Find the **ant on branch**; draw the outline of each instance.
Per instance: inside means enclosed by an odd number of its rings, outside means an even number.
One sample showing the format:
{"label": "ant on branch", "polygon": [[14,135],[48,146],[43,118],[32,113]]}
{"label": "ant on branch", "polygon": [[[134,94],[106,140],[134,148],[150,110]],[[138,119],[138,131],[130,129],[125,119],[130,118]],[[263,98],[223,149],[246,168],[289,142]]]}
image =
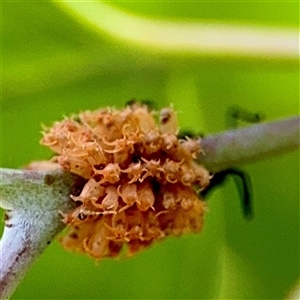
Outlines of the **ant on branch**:
{"label": "ant on branch", "polygon": [[[252,189],[252,185],[250,176],[244,171],[234,167],[214,173],[209,185],[205,190],[201,191],[200,195],[205,198],[206,198],[217,188],[224,184],[229,177],[232,177],[238,190],[242,208],[243,215],[245,219],[249,220],[253,218]],[[226,128],[237,128],[240,122],[251,123],[257,123],[263,121],[265,118],[264,114],[260,113],[252,113],[245,109],[238,106],[229,107],[226,113]],[[195,134],[188,131],[184,132],[180,132],[180,136],[185,137],[195,137]]]}
{"label": "ant on branch", "polygon": [[[243,215],[245,219],[249,220],[253,218],[252,189],[252,185],[250,176],[244,171],[238,168],[232,167],[215,173],[214,173],[207,188],[200,192],[200,194],[203,198],[207,198],[215,189],[226,183],[226,180],[230,177],[232,177],[238,190],[242,208]],[[253,113],[239,106],[231,106],[227,109],[226,116],[226,128],[238,128],[241,123],[257,123],[262,121],[265,119],[265,115],[262,113]],[[197,136],[203,137],[203,134],[196,134],[187,130],[179,132],[178,137],[183,139],[188,137],[193,138]],[[137,101],[133,99],[127,102],[127,105],[132,105],[138,102],[147,106],[153,108],[154,104],[151,100]]]}

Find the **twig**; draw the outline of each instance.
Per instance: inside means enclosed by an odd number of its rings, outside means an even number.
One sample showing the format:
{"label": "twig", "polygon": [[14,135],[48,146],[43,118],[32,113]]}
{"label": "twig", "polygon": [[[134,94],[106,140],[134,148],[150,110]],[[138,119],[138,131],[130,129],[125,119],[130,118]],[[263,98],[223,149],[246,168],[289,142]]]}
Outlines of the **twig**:
{"label": "twig", "polygon": [[[76,176],[60,171],[27,171],[4,169],[0,169],[1,175],[0,189],[1,197],[0,206],[6,210],[5,219],[5,228],[0,244],[1,265],[0,276],[0,299],[8,299],[12,294],[30,267],[47,246],[62,229],[63,224],[59,215],[60,210],[66,212],[72,208],[72,202],[69,197],[71,188],[75,181]],[[199,163],[203,164],[211,171],[220,171],[232,166],[260,159],[270,155],[283,154],[299,148],[300,142],[300,117],[294,117],[288,119],[266,124],[256,125],[242,129],[230,131],[206,137],[200,142],[204,153],[199,156]]]}
{"label": "twig", "polygon": [[58,212],[60,210],[67,211],[71,209],[73,203],[70,200],[69,196],[71,187],[74,181],[74,176],[69,173],[64,173],[60,171],[43,172],[23,171],[19,170],[1,169],[1,181],[0,185],[1,199],[1,207],[6,209],[5,218],[5,229],[0,244],[1,265],[0,276],[0,299],[8,299],[27,272],[30,267],[55,237],[64,227]]}
{"label": "twig", "polygon": [[274,155],[280,155],[298,149],[300,145],[300,118],[297,116],[269,123],[264,123],[236,130],[227,131],[219,134],[206,137],[201,141],[201,145],[203,152],[199,157],[198,161],[211,171],[219,171],[224,170],[230,167],[255,161]]}

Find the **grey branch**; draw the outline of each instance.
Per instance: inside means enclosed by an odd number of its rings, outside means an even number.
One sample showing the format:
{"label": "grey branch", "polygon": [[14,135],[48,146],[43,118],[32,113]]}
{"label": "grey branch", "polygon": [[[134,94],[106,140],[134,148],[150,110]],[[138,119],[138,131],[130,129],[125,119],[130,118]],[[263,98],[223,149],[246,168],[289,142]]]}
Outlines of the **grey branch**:
{"label": "grey branch", "polygon": [[275,155],[280,155],[298,149],[300,145],[300,120],[299,115],[288,119],[268,123],[264,123],[248,127],[241,129],[233,130],[206,137],[201,142],[201,146],[203,150],[198,159],[199,163],[203,164],[208,169],[215,172],[223,170],[230,167],[252,162]]}
{"label": "grey branch", "polygon": [[[77,177],[61,171],[28,171],[4,169],[0,169],[1,174],[0,189],[0,206],[6,210],[5,230],[0,243],[1,266],[0,275],[0,299],[7,299],[11,296],[15,289],[30,267],[51,241],[63,228],[59,211],[67,212],[73,206],[70,197],[71,189]],[[284,120],[257,125],[242,129],[230,131],[206,137],[200,142],[203,152],[199,157],[198,161],[213,172],[223,170],[230,167],[278,154],[283,154],[299,148],[300,142],[300,129],[299,116]]]}
{"label": "grey branch", "polygon": [[64,226],[59,215],[59,210],[66,211],[70,210],[73,204],[69,196],[71,187],[74,181],[73,174],[54,171],[48,172],[37,172],[5,169],[1,169],[1,177],[0,190],[1,194],[0,203],[2,208],[6,209],[5,216],[5,229],[0,244],[1,267],[0,272],[0,299],[8,299],[31,266],[47,246],[62,229]]}

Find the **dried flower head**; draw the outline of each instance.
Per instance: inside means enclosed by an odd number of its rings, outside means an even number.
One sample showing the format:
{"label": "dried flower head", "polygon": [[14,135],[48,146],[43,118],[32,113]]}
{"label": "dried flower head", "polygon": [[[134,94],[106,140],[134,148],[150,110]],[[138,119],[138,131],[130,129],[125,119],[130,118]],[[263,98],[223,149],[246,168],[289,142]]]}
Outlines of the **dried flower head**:
{"label": "dried flower head", "polygon": [[84,179],[84,187],[76,194],[70,196],[77,204],[76,210],[64,215],[64,221],[69,227],[67,234],[60,240],[66,248],[84,252],[97,259],[117,256],[126,243],[128,254],[132,254],[158,240],[170,235],[178,235],[189,232],[197,232],[201,230],[205,206],[203,201],[198,198],[196,190],[205,188],[209,183],[210,177],[208,171],[196,163],[195,159],[200,151],[199,140],[185,139],[178,139],[177,117],[172,108],[162,108],[157,122],[155,112],[149,110],[147,106],[135,103],[122,110],[102,109],[92,112],[88,111],[56,123],[44,133],[41,143],[51,148],[57,155],[51,160],[57,163],[65,170],[78,175]]}

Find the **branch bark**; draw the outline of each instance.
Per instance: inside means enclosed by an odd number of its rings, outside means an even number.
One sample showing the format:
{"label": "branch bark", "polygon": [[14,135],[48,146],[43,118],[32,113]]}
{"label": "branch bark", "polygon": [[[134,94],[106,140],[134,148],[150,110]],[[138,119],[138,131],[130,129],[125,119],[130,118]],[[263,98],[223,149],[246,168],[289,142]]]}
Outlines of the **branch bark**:
{"label": "branch bark", "polygon": [[[59,170],[45,171],[35,171],[0,169],[1,174],[0,189],[0,206],[6,210],[4,232],[0,244],[1,265],[0,276],[0,299],[8,299],[12,294],[30,267],[64,226],[59,215],[60,210],[66,212],[71,209],[73,203],[69,197],[71,189],[77,177]],[[264,158],[273,155],[280,155],[298,149],[300,145],[300,119],[298,116],[284,120],[252,126],[242,129],[229,131],[206,137],[201,140],[202,152],[197,161],[213,172],[220,171],[230,167]]]}
{"label": "branch bark", "polygon": [[58,210],[67,211],[71,209],[73,204],[69,197],[71,186],[73,185],[75,177],[69,173],[64,173],[60,171],[43,172],[23,171],[19,170],[1,169],[1,181],[0,185],[1,199],[1,207],[6,210],[5,217],[5,226],[3,235],[0,242],[1,270],[0,271],[0,299],[8,299],[14,291],[31,266],[59,232],[63,229],[64,225],[61,221]]}
{"label": "branch bark", "polygon": [[201,142],[201,146],[204,152],[199,155],[198,161],[211,171],[217,172],[231,167],[259,160],[275,155],[280,155],[298,149],[300,145],[300,116],[296,116],[290,118],[273,122],[260,124],[240,129],[228,131],[206,137]]}

